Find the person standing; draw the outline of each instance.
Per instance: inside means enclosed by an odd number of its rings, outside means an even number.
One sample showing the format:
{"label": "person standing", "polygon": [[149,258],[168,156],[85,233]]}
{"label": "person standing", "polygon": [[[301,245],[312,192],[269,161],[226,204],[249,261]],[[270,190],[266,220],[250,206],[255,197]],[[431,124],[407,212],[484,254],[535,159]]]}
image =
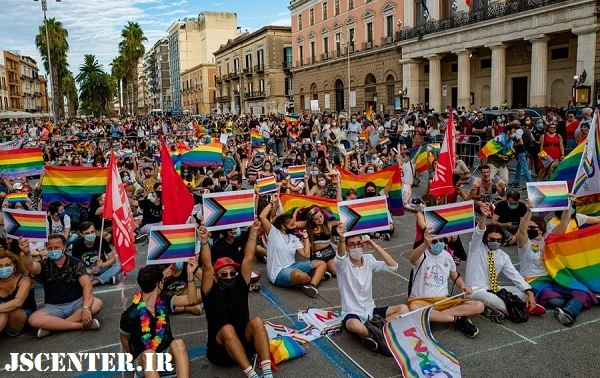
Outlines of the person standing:
{"label": "person standing", "polygon": [[513,149],[515,150],[517,161],[513,182],[509,185],[515,188],[519,188],[520,186],[521,172],[525,176],[526,182],[534,182],[528,167],[528,146],[531,141],[532,137],[531,133],[526,126],[520,126],[519,121],[514,121],[509,125],[517,127],[513,144]]}

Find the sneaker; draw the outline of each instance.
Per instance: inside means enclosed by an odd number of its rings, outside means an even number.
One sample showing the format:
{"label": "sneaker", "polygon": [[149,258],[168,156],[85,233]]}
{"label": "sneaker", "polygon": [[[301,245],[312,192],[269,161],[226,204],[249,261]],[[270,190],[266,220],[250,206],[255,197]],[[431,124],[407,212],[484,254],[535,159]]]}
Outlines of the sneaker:
{"label": "sneaker", "polygon": [[536,316],[541,316],[545,314],[546,313],[545,309],[542,305],[538,304],[532,308],[528,309],[527,312],[529,315]]}
{"label": "sneaker", "polygon": [[375,351],[377,350],[379,346],[377,342],[373,339],[369,337],[361,337],[361,342],[363,347],[366,349],[370,351]]}
{"label": "sneaker", "polygon": [[453,324],[453,327],[458,330],[465,334],[467,336],[471,338],[475,337],[478,333],[479,331],[477,327],[473,325],[473,323],[466,317],[457,317]]}
{"label": "sneaker", "polygon": [[39,339],[43,338],[47,336],[51,333],[51,331],[43,329],[38,329],[37,336],[38,340]]}
{"label": "sneaker", "polygon": [[112,277],[110,277],[108,281],[109,284],[114,285],[116,284],[116,277],[114,276]]}
{"label": "sneaker", "polygon": [[88,329],[92,330],[96,330],[100,329],[100,324],[98,320],[96,319],[92,319],[92,325]]}
{"label": "sneaker", "polygon": [[387,234],[381,234],[379,239],[385,241],[390,241],[391,239],[390,235],[386,233]]}
{"label": "sneaker", "polygon": [[505,316],[503,313],[498,310],[487,307],[486,306],[484,313],[483,312],[484,317],[485,317],[494,323],[499,324],[503,323]]}
{"label": "sneaker", "polygon": [[318,294],[318,291],[316,287],[312,284],[306,284],[308,285],[304,285],[301,287],[301,291],[306,295],[311,298],[315,298]]}
{"label": "sneaker", "polygon": [[573,325],[575,321],[571,314],[568,311],[558,307],[554,309],[554,314],[555,318],[557,318],[561,324],[565,326],[569,326]]}
{"label": "sneaker", "polygon": [[327,281],[331,279],[332,278],[332,274],[330,272],[326,271],[323,276],[322,281]]}
{"label": "sneaker", "polygon": [[146,234],[142,234],[140,235],[136,235],[135,238],[135,244],[138,244],[144,242],[148,240],[148,235]]}
{"label": "sneaker", "polygon": [[374,318],[367,321],[364,324],[370,333],[371,337],[375,340],[378,345],[377,351],[382,354],[386,356],[392,356],[391,352],[387,346],[383,333],[383,327],[385,320],[379,316],[375,316]]}

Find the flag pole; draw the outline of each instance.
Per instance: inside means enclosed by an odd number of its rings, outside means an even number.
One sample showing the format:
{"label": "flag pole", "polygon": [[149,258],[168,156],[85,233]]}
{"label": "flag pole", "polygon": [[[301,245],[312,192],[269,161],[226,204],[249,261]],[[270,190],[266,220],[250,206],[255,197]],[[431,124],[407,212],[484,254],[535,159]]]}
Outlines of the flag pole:
{"label": "flag pole", "polygon": [[99,246],[98,257],[100,260],[101,256],[102,246],[104,240],[103,236],[103,232],[105,223],[105,219],[106,218],[102,217],[100,235],[100,239]]}
{"label": "flag pole", "polygon": [[[391,320],[403,317],[414,313],[419,312],[430,307],[433,307],[439,304],[465,295],[465,294],[466,293],[462,292],[455,295],[451,296],[427,306],[421,307],[415,310],[411,311],[407,313],[401,314],[397,316],[392,319]],[[482,290],[485,288],[481,287],[474,290],[473,289],[473,293],[477,291]]]}

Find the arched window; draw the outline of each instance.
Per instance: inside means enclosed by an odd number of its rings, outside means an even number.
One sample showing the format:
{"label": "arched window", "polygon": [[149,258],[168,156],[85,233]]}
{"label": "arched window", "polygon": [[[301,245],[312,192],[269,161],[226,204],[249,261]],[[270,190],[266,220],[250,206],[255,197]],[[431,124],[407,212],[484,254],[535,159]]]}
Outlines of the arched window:
{"label": "arched window", "polygon": [[372,74],[368,74],[366,77],[365,81],[365,85],[368,86],[377,84],[376,83],[376,79],[374,75]]}
{"label": "arched window", "polygon": [[394,105],[395,93],[395,80],[394,76],[391,74],[387,76],[386,81],[387,104],[388,105]]}

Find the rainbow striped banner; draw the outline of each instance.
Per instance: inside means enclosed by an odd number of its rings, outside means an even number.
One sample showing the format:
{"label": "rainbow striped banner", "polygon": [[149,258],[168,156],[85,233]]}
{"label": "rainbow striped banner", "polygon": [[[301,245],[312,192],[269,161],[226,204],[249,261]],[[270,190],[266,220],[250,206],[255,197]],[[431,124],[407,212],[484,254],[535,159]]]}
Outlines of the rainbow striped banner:
{"label": "rainbow striped banner", "polygon": [[209,231],[213,231],[248,226],[252,225],[255,218],[255,207],[254,190],[244,190],[242,191],[215,193],[207,193],[203,195],[203,216],[205,225]]}
{"label": "rainbow striped banner", "polygon": [[484,146],[477,154],[480,159],[496,154],[504,154],[504,147],[502,143],[500,142],[499,137],[497,137],[487,142]]}
{"label": "rainbow striped banner", "polygon": [[259,190],[259,194],[265,194],[275,192],[277,191],[277,187],[275,177],[271,176],[272,177],[268,177],[262,178],[257,180],[256,186],[257,186]]}
{"label": "rainbow striped banner", "polygon": [[431,230],[431,234],[438,238],[448,236],[452,236],[472,232],[475,226],[474,203],[472,200],[458,203],[429,207],[424,208],[424,214],[426,221],[427,228]]}
{"label": "rainbow striped banner", "polygon": [[298,114],[290,114],[285,116],[285,122],[287,128],[298,125],[300,117],[300,115]]}
{"label": "rainbow striped banner", "polygon": [[290,177],[290,179],[295,180],[303,180],[306,174],[306,165],[299,165],[295,166],[290,166],[288,169],[288,173]]}
{"label": "rainbow striped banner", "polygon": [[554,211],[567,209],[569,205],[568,189],[568,185],[566,181],[553,181],[549,182],[527,182],[527,189],[528,197],[532,204],[532,211]]}
{"label": "rainbow striped banner", "polygon": [[385,197],[379,196],[379,197],[359,199],[355,200],[338,202],[338,209],[340,216],[340,221],[344,226],[346,230],[346,237],[359,234],[365,234],[371,232],[390,230],[391,217],[388,210],[387,202]]}
{"label": "rainbow striped banner", "polygon": [[284,213],[292,215],[296,208],[306,209],[308,210],[315,206],[320,208],[324,213],[326,219],[331,220],[338,220],[340,219],[336,200],[321,197],[300,195],[296,194],[281,194],[279,198],[280,206]]}
{"label": "rainbow striped banner", "polygon": [[164,264],[180,262],[184,262],[195,255],[195,244],[196,229],[195,224],[178,224],[180,225],[154,226],[150,229],[149,240],[146,264]]}
{"label": "rainbow striped banner", "polygon": [[251,134],[251,140],[252,146],[257,147],[258,147],[265,143],[265,141],[263,137],[257,129],[252,129]]}
{"label": "rainbow striped banner", "polygon": [[0,171],[3,177],[8,178],[13,178],[23,176],[32,176],[44,173],[44,162],[42,153],[40,148],[36,147],[32,148],[28,148],[15,150],[0,151]]}
{"label": "rainbow striped banner", "polygon": [[74,202],[84,207],[89,207],[91,199],[93,195],[99,195],[106,192],[106,187],[108,179],[108,169],[104,167],[67,167],[46,165],[46,172],[42,181],[42,195],[43,207],[46,208],[51,202],[58,201],[62,202],[65,206]]}
{"label": "rainbow striped banner", "polygon": [[26,193],[8,193],[6,199],[8,200],[8,204],[10,205],[14,205],[18,203],[25,203],[28,198],[28,194]]}
{"label": "rainbow striped banner", "polygon": [[222,165],[223,157],[223,144],[218,142],[209,144],[201,145],[193,149],[181,154],[181,165],[196,168],[203,167],[216,167]]}
{"label": "rainbow striped banner", "polygon": [[397,168],[389,167],[371,174],[361,174],[357,175],[340,167],[336,167],[340,173],[342,194],[345,199],[348,191],[352,188],[356,189],[357,193],[359,197],[364,197],[365,183],[372,182],[377,186],[378,192],[392,182],[391,181]]}
{"label": "rainbow striped banner", "polygon": [[3,212],[5,229],[7,237],[14,239],[24,238],[30,241],[47,241],[48,234],[47,219],[47,215],[45,211],[30,211],[4,208]]}
{"label": "rainbow striped banner", "polygon": [[419,174],[424,172],[428,170],[429,163],[428,160],[428,156],[429,152],[427,151],[427,147],[426,145],[422,145],[417,151],[414,156],[415,169]]}
{"label": "rainbow striped banner", "polygon": [[381,146],[386,146],[391,144],[391,142],[389,138],[387,137],[383,137],[385,138],[380,139],[379,144]]}
{"label": "rainbow striped banner", "polygon": [[385,340],[390,350],[401,370],[403,378],[422,378],[432,376],[432,372],[439,372],[446,377],[461,377],[460,362],[454,354],[439,343],[432,335],[429,318],[432,307],[426,307],[404,314],[384,324],[383,333]]}

